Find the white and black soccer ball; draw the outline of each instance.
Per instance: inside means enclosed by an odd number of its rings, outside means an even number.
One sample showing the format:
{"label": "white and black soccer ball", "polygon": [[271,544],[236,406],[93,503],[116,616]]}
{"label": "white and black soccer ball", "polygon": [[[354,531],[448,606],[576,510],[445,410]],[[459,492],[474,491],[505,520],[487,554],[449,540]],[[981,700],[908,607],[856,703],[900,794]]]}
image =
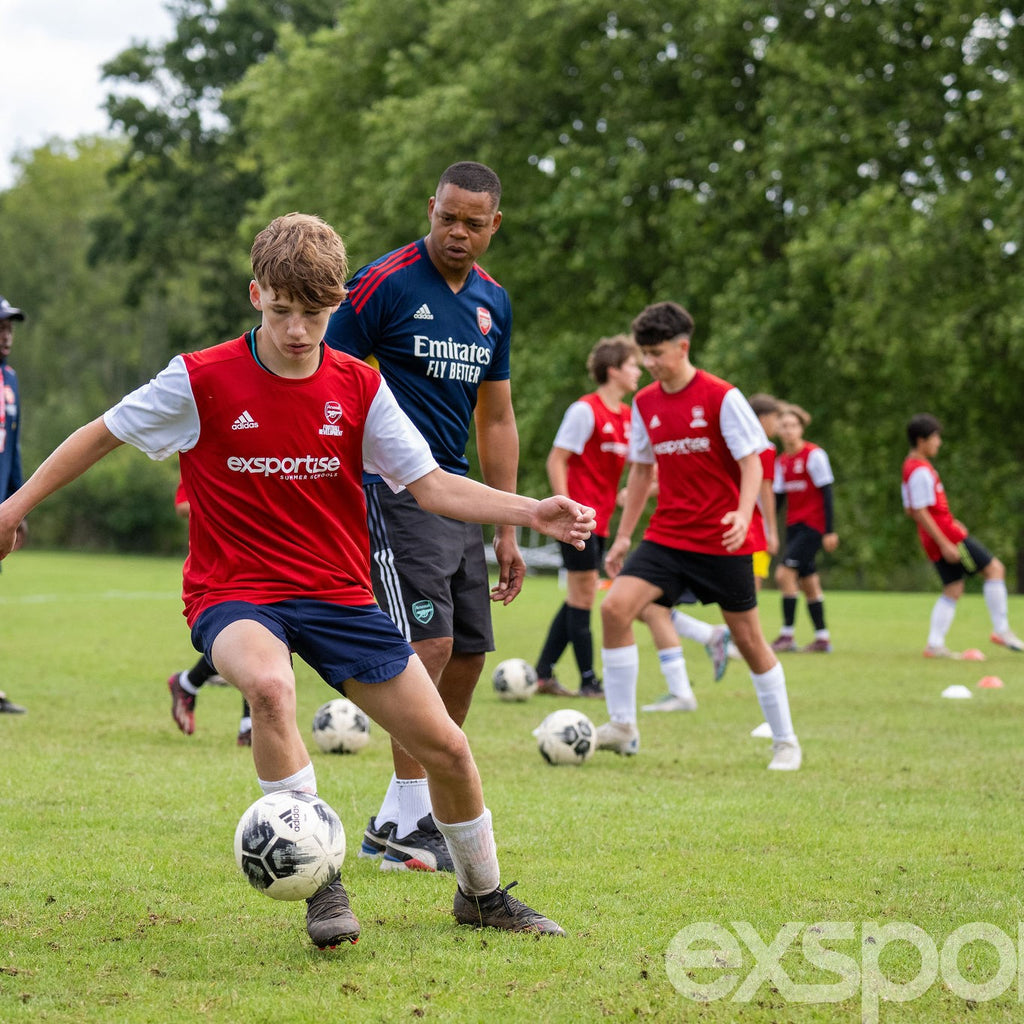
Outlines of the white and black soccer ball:
{"label": "white and black soccer ball", "polygon": [[534,667],[521,658],[505,659],[497,665],[492,676],[493,687],[500,699],[511,702],[528,700],[536,691],[538,678]]}
{"label": "white and black soccer ball", "polygon": [[336,698],[322,705],[314,715],[312,726],[313,738],[320,750],[326,753],[356,753],[368,744],[370,736],[370,718],[352,702],[346,698]]}
{"label": "white and black soccer ball", "polygon": [[562,709],[550,713],[532,733],[537,738],[540,754],[551,765],[579,765],[589,759],[596,748],[596,728],[586,715],[574,709]]}
{"label": "white and black soccer ball", "polygon": [[274,899],[291,901],[308,898],[338,877],[346,853],[346,837],[340,818],[326,802],[314,795],[298,791],[269,793],[253,803],[241,817],[235,832],[234,849],[237,864],[253,887]]}

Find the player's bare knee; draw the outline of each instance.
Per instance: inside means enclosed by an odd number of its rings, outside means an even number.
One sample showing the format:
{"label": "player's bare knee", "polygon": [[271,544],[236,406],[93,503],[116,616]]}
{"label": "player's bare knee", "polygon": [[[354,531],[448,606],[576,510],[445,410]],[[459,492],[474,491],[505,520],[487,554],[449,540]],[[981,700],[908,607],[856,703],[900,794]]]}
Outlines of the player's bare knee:
{"label": "player's bare knee", "polygon": [[296,707],[296,693],[294,676],[289,673],[283,673],[272,671],[265,671],[250,675],[245,679],[245,684],[241,689],[253,712],[254,716],[261,717],[279,716],[283,717],[294,716]]}
{"label": "player's bare knee", "polygon": [[452,727],[418,755],[418,759],[430,777],[438,781],[442,781],[468,777],[467,773],[472,772],[474,762],[467,738],[460,728],[451,723]]}

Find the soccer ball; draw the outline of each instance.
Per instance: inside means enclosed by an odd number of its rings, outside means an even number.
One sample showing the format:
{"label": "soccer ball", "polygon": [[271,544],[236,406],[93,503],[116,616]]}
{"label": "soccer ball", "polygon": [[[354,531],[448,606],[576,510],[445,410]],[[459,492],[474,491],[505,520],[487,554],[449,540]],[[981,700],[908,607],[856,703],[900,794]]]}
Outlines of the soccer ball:
{"label": "soccer ball", "polygon": [[370,733],[370,721],[367,715],[351,701],[345,698],[336,698],[322,705],[315,714],[312,725],[313,737],[320,750],[326,753],[356,753],[368,744]]}
{"label": "soccer ball", "polygon": [[547,762],[554,765],[569,764],[578,765],[589,759],[596,748],[596,728],[586,715],[573,709],[562,709],[549,714],[533,732],[538,741],[539,752]]}
{"label": "soccer ball", "polygon": [[340,818],[326,802],[314,795],[299,791],[266,794],[251,805],[242,816],[235,831],[234,848],[236,862],[253,887],[274,899],[291,901],[308,898],[338,877],[345,856],[346,838]]}
{"label": "soccer ball", "polygon": [[501,700],[508,701],[525,701],[537,691],[537,673],[529,663],[519,657],[501,661],[496,667],[492,676],[493,687]]}

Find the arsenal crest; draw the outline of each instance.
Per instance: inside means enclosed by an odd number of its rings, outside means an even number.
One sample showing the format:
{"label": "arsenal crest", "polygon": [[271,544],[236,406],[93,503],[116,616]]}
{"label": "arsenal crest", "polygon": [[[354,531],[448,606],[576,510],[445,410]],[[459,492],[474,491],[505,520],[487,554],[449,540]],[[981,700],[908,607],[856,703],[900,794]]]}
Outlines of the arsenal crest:
{"label": "arsenal crest", "polygon": [[477,307],[476,313],[478,326],[482,334],[486,336],[491,328],[492,324],[492,319],[490,311],[483,307]]}
{"label": "arsenal crest", "polygon": [[328,423],[334,424],[342,417],[343,413],[342,407],[340,403],[336,401],[329,401],[325,403],[324,412],[325,418]]}

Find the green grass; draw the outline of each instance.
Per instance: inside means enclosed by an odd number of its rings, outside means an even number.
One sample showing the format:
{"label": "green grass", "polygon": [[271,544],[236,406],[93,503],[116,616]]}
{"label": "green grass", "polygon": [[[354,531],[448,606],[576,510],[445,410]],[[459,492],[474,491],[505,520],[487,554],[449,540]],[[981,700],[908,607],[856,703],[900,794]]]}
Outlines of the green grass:
{"label": "green grass", "polygon": [[[749,678],[737,662],[713,685],[703,650],[686,648],[701,708],[697,715],[643,715],[641,755],[631,760],[601,753],[581,768],[549,768],[536,753],[530,731],[547,712],[567,703],[542,696],[516,706],[500,703],[489,686],[489,670],[503,656],[534,658],[561,595],[552,578],[532,578],[514,605],[494,610],[498,641],[467,724],[494,817],[504,881],[520,880],[516,894],[564,924],[568,940],[546,940],[458,928],[451,917],[452,877],[384,874],[353,855],[366,819],[377,807],[391,769],[388,743],[379,731],[357,757],[313,755],[321,791],[346,823],[351,851],[342,874],[364,931],[357,946],[319,954],[307,942],[301,905],[276,903],[252,891],[234,865],[231,847],[236,820],[258,793],[249,753],[233,745],[240,702],[234,690],[207,687],[198,702],[196,735],[184,738],[170,720],[165,678],[194,660],[178,599],[180,563],[174,561],[27,552],[9,558],[0,577],[0,686],[30,708],[27,717],[0,716],[0,1022],[111,1022],[542,1021],[859,1022],[864,1008],[860,984],[842,1002],[796,1002],[779,975],[740,1003],[730,997],[756,963],[746,944],[737,969],[692,969],[694,982],[706,986],[733,973],[724,998],[700,1004],[679,994],[670,981],[665,955],[680,928],[706,921],[737,937],[745,921],[767,945],[787,922],[851,922],[851,936],[825,942],[858,968],[873,954],[867,922],[916,924],[940,948],[955,928],[981,921],[995,926],[1018,947],[1021,894],[1022,713],[1024,709],[1024,658],[989,645],[987,615],[979,595],[963,599],[950,644],[985,648],[988,664],[926,662],[920,655],[934,594],[829,593],[827,603],[836,650],[831,656],[787,656],[784,665],[805,759],[801,773],[768,773],[769,743],[748,736],[761,719]],[[882,1002],[875,1019],[897,1022],[1019,1021],[1017,981],[1000,997],[967,1004],[961,987],[937,980],[914,1000]],[[802,928],[781,962],[792,982],[834,986],[841,978],[808,962],[801,943],[817,934]],[[984,983],[1000,965],[991,945],[974,942],[957,959],[963,978]],[[880,956],[887,978],[906,983],[918,973],[919,956],[907,943],[889,943]],[[303,729],[333,692],[299,664],[299,706]],[[664,690],[650,642],[641,632],[641,701]],[[767,592],[761,607],[767,633],[778,628],[778,595]],[[942,700],[939,693],[952,682],[971,686],[971,701]],[[1003,690],[978,690],[980,675],[1001,675]],[[600,724],[603,703],[574,701]],[[1010,621],[1024,625],[1024,600],[1013,598]],[[577,681],[568,655],[559,668],[567,686]],[[797,639],[810,638],[803,607]]]}

